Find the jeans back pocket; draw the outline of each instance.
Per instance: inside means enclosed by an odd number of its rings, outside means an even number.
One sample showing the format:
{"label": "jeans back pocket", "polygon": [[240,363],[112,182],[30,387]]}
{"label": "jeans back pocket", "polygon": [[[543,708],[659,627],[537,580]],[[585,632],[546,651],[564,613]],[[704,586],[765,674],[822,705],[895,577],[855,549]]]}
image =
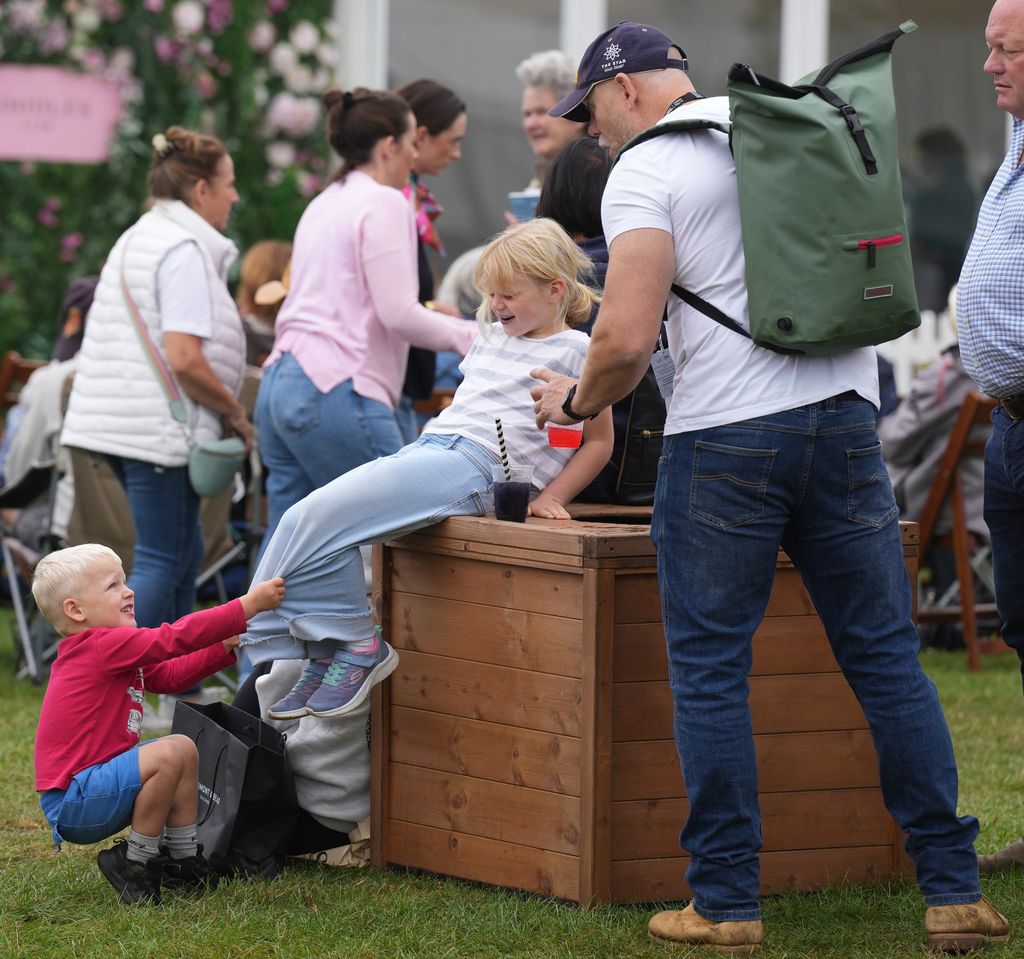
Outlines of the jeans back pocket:
{"label": "jeans back pocket", "polygon": [[698,440],[694,445],[694,461],[691,485],[690,510],[693,515],[710,524],[722,528],[740,526],[763,516],[765,495],[776,454],[774,449],[752,449],[716,444]]}
{"label": "jeans back pocket", "polygon": [[863,449],[847,450],[848,468],[848,519],[859,524],[880,528],[888,524],[897,516],[899,511],[881,452],[881,443]]}

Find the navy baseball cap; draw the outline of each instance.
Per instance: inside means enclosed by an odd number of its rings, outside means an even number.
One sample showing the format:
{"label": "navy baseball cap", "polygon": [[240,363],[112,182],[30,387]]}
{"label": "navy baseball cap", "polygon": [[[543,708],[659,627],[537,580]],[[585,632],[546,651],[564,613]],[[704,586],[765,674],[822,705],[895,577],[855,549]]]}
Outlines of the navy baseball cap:
{"label": "navy baseball cap", "polygon": [[[687,62],[684,51],[664,33],[655,27],[630,21],[622,21],[596,38],[588,47],[580,61],[575,89],[549,111],[549,115],[577,122],[589,122],[590,114],[583,102],[595,85],[620,73],[629,74],[668,68],[687,70]],[[678,51],[682,59],[669,58],[668,53],[673,48]]]}

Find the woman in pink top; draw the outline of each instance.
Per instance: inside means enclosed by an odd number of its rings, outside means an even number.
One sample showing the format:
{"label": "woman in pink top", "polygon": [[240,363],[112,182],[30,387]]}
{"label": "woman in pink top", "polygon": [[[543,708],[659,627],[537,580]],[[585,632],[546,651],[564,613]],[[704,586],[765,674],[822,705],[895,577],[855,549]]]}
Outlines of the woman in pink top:
{"label": "woman in pink top", "polygon": [[324,94],[330,144],[344,163],[335,178],[306,208],[295,232],[289,291],[277,319],[274,350],[266,361],[254,417],[262,459],[268,470],[268,541],[286,508],[358,465],[397,451],[404,443],[395,417],[410,345],[465,354],[474,337],[474,325],[426,308],[418,302],[416,234],[412,208],[402,193],[416,158],[416,123],[407,103],[393,94],[357,89],[351,92],[329,91]]}

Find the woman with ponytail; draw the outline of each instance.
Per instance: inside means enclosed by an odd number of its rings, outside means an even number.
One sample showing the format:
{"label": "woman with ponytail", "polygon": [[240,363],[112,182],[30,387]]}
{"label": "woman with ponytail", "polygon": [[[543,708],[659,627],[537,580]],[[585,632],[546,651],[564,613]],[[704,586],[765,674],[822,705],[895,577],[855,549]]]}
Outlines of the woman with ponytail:
{"label": "woman with ponytail", "polygon": [[288,507],[357,466],[398,450],[404,444],[396,416],[410,345],[465,353],[473,339],[471,324],[422,306],[418,300],[416,232],[412,208],[402,193],[416,159],[416,123],[408,104],[395,94],[359,89],[350,92],[328,91],[324,96],[330,145],[343,163],[333,181],[307,206],[295,233],[289,290],[276,320],[274,349],[265,364],[254,418],[259,432],[260,452],[267,469],[268,523],[265,546]]}

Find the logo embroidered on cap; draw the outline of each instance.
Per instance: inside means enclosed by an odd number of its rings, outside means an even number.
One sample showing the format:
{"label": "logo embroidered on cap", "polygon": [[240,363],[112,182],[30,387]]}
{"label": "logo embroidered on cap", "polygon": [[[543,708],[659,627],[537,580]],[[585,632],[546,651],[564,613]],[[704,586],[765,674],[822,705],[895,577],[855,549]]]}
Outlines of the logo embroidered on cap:
{"label": "logo embroidered on cap", "polygon": [[603,68],[605,72],[621,69],[625,64],[625,59],[621,57],[621,47],[613,41],[607,47],[604,53],[604,59]]}

